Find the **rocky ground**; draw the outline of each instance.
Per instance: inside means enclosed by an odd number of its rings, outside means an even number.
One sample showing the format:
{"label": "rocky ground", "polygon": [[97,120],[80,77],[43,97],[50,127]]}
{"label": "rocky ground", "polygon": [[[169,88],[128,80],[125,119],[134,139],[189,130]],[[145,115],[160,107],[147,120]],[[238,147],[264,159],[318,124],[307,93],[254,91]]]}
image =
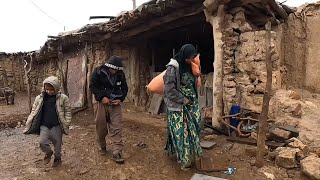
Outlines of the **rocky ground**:
{"label": "rocky ground", "polygon": [[[175,161],[164,152],[164,146],[166,139],[166,122],[163,116],[153,116],[149,114],[138,110],[129,104],[124,104],[124,133],[125,151],[124,156],[126,160],[125,164],[121,165],[116,164],[111,160],[111,156],[102,157],[98,155],[95,137],[95,129],[92,110],[86,110],[74,115],[70,133],[68,136],[64,136],[63,153],[63,163],[61,167],[53,168],[49,165],[43,165],[42,162],[43,155],[38,146],[38,137],[33,135],[26,136],[21,133],[23,127],[14,127],[16,128],[2,127],[0,134],[0,165],[1,169],[0,174],[0,179],[8,180],[17,179],[190,179],[194,173],[201,173],[217,177],[228,179],[242,180],[255,179],[259,180],[268,179],[290,180],[293,179],[309,179],[302,172],[299,164],[292,168],[288,169],[277,166],[272,158],[266,155],[266,165],[262,168],[258,168],[254,166],[254,158],[249,150],[255,147],[227,141],[225,136],[218,136],[213,134],[207,129],[201,138],[218,143],[211,150],[204,150],[205,156],[211,158],[216,167],[232,167],[236,169],[234,174],[228,175],[221,172],[203,173],[193,169],[185,172],[180,169]],[[5,107],[7,110],[11,109],[11,114],[15,114],[15,116],[10,115],[10,111],[6,111],[5,115],[0,115],[0,122],[10,122],[10,124],[19,126],[18,122],[26,118],[25,112],[16,109],[21,109],[17,103],[15,106]],[[310,164],[315,163],[314,159],[305,159],[310,169]],[[4,112],[3,106],[0,106],[1,112]],[[25,96],[18,96],[22,101]],[[9,116],[12,120],[7,120]]]}

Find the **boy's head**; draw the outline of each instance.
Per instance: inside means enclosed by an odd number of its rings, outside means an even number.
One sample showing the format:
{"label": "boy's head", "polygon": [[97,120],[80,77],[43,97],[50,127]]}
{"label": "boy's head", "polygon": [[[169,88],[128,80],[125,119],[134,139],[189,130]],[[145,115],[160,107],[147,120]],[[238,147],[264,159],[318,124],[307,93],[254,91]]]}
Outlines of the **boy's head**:
{"label": "boy's head", "polygon": [[47,83],[44,84],[44,89],[46,93],[50,96],[56,95],[55,89],[51,84]]}
{"label": "boy's head", "polygon": [[49,95],[51,95],[49,96],[55,95],[59,92],[60,88],[60,84],[58,78],[54,76],[51,76],[47,78],[43,81],[44,89],[44,91]]}

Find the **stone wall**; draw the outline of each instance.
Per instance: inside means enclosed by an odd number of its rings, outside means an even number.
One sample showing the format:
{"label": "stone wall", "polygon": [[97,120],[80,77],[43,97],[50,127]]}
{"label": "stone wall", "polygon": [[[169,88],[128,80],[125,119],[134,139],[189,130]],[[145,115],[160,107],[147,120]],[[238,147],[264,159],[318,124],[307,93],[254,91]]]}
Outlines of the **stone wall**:
{"label": "stone wall", "polygon": [[[223,91],[224,113],[228,115],[232,105],[240,105],[242,108],[251,110],[257,112],[261,112],[263,95],[265,90],[266,82],[266,73],[265,54],[266,50],[265,41],[265,37],[266,31],[257,29],[257,28],[247,22],[243,8],[238,8],[230,11],[225,17],[225,27],[222,32],[223,32],[224,47],[223,48],[224,52],[223,75],[224,73],[223,82]],[[281,82],[280,63],[275,41],[277,37],[275,32],[272,32],[272,40],[271,42],[272,46],[271,53],[272,51],[273,82],[272,86],[273,90],[281,88]]]}

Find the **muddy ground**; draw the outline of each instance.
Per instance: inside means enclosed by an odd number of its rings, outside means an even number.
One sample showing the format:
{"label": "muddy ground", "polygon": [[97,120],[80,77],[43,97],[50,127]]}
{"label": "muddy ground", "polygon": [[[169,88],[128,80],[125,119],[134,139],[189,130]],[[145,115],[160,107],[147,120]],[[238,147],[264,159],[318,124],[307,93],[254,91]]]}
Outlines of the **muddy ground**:
{"label": "muddy ground", "polygon": [[[40,151],[38,143],[38,136],[32,135],[23,135],[22,132],[23,127],[3,127],[0,133],[0,180],[39,179],[97,179],[123,180],[128,179],[189,179],[197,172],[194,168],[186,172],[181,170],[175,161],[164,152],[164,147],[166,139],[166,122],[163,116],[153,116],[149,114],[138,110],[129,104],[125,104],[123,109],[124,111],[124,122],[123,120],[125,149],[124,156],[126,160],[125,164],[121,165],[116,164],[110,159],[111,155],[104,157],[98,156],[98,150],[95,139],[95,129],[92,110],[85,110],[74,115],[69,136],[64,136],[63,153],[63,163],[61,167],[53,168],[49,165],[43,165],[41,161],[44,155]],[[301,174],[299,169],[288,170],[276,167],[272,161],[267,161],[267,165],[263,168],[259,169],[253,166],[254,159],[245,154],[245,149],[251,146],[228,142],[224,136],[215,136],[214,141],[218,144],[212,149],[204,151],[205,156],[212,157],[216,166],[224,166],[236,168],[235,174],[229,175],[222,173],[224,172],[202,173],[222,178],[238,180],[259,180],[268,179],[266,173],[273,174],[275,178],[280,180],[299,179],[308,179]],[[25,104],[25,96],[18,95],[17,102],[20,98],[21,103],[8,107],[0,106],[0,122],[5,122],[11,126],[16,126],[18,121],[23,121],[26,117],[27,108],[22,108]],[[147,146],[136,146],[143,143]]]}

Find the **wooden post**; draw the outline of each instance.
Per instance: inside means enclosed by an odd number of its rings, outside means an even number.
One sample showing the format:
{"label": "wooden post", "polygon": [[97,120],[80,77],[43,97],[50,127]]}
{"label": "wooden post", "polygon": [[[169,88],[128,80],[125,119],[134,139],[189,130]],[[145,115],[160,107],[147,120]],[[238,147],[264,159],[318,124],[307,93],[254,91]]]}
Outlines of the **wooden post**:
{"label": "wooden post", "polygon": [[129,74],[130,80],[131,81],[126,83],[130,83],[129,86],[131,90],[132,99],[134,102],[135,106],[136,106],[140,105],[138,104],[140,97],[139,98],[140,92],[140,73],[139,66],[140,68],[139,57],[139,48],[141,47],[134,47],[130,49],[129,57],[130,61],[129,60],[129,65],[130,71],[129,69],[130,75]]}
{"label": "wooden post", "polygon": [[68,62],[67,60],[66,67],[66,72],[63,71],[63,59],[62,46],[59,47],[58,58],[57,65],[61,79],[62,88],[62,92],[68,96],[69,96],[68,90],[67,87],[67,78],[68,66]]}
{"label": "wooden post", "polygon": [[132,0],[133,2],[133,9],[136,9],[136,0]]}
{"label": "wooden post", "polygon": [[[17,89],[18,87],[16,73],[16,67],[17,63],[16,65],[17,62],[13,60],[12,61],[11,65],[12,69],[12,73],[13,81],[12,87],[13,89]],[[16,57],[18,57],[17,55]]]}
{"label": "wooden post", "polygon": [[0,69],[2,69],[2,75],[0,70],[0,75],[4,76],[3,77],[3,81],[4,87],[8,87],[7,75],[5,66],[5,62],[2,63],[2,61],[0,61]]}
{"label": "wooden post", "polygon": [[[24,84],[23,73],[21,72],[19,74],[19,79],[20,85],[19,90],[22,91],[24,90]],[[19,63],[20,64],[22,61],[23,63],[23,59],[21,56]],[[19,65],[19,70],[21,71],[21,68],[20,70],[21,66]]]}
{"label": "wooden post", "polygon": [[[27,89],[28,101],[29,112],[31,112],[32,108],[31,99],[31,88],[30,73],[32,66],[33,58],[33,54],[29,54],[30,58],[30,62],[29,63],[25,60],[24,59],[25,66],[24,64],[25,77],[25,81],[27,85]],[[29,64],[29,68],[27,67]]]}
{"label": "wooden post", "polygon": [[267,76],[266,89],[264,94],[263,101],[262,111],[259,118],[259,127],[258,131],[257,148],[256,163],[255,163],[257,167],[261,167],[264,166],[264,158],[265,144],[266,134],[267,122],[269,106],[270,96],[272,85],[272,72],[271,51],[271,21],[269,20],[265,26],[266,30],[266,60]]}
{"label": "wooden post", "polygon": [[223,52],[222,48],[223,44],[222,37],[222,28],[225,14],[224,11],[224,5],[220,5],[218,8],[217,15],[215,16],[211,15],[207,9],[203,10],[206,16],[208,22],[210,22],[213,28],[214,54],[214,60],[213,67],[214,65],[213,90],[213,105],[212,122],[212,126],[220,128],[221,127],[220,120],[223,114]]}
{"label": "wooden post", "polygon": [[87,99],[88,107],[91,108],[93,106],[92,95],[90,88],[90,82],[92,75],[93,70],[95,62],[95,51],[93,50],[93,46],[91,43],[91,49],[90,53],[92,54],[92,58],[91,62],[90,59],[88,57],[88,52],[89,54],[88,48],[86,51],[88,60],[88,64],[87,79]]}
{"label": "wooden post", "polygon": [[151,54],[152,58],[151,72],[152,77],[153,75],[153,74],[155,71],[155,58],[156,54],[155,53],[155,49],[153,45],[152,47],[152,56]]}

